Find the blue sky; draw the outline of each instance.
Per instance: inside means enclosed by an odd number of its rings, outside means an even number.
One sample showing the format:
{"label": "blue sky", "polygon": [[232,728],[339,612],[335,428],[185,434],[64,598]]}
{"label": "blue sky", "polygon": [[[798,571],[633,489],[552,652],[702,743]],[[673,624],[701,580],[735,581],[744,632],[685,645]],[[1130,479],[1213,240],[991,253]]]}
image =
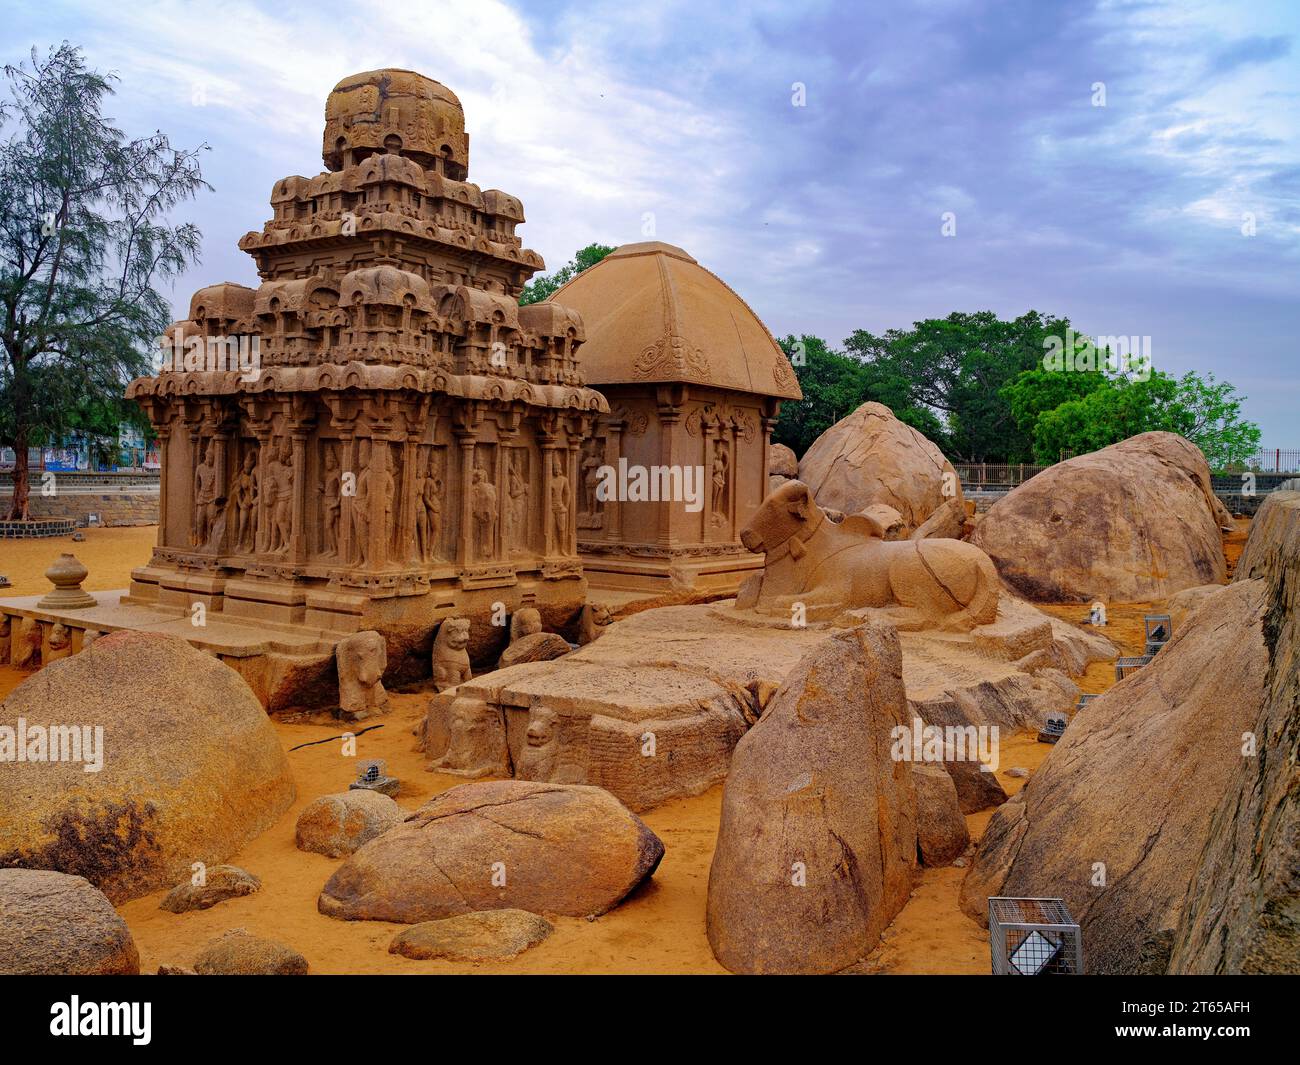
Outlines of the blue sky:
{"label": "blue sky", "polygon": [[[384,65],[412,68],[444,82],[462,98],[471,135],[470,180],[520,196],[529,220],[521,234],[555,268],[591,240],[617,244],[653,237],[683,246],[732,285],[777,334],[813,332],[837,344],[856,327],[878,332],[957,310],[1064,314],[1088,335],[1149,335],[1156,369],[1210,371],[1237,384],[1269,447],[1300,445],[1300,2],[1078,2],[764,3],[451,0],[421,3],[75,3],[21,0],[0,27],[0,58],[9,63],[64,37],[84,46],[92,66],[121,76],[111,113],[132,135],[163,129],[178,145],[210,144],[204,172],[214,187],[186,212],[205,232],[205,257],[173,294],[182,310],[192,289],[221,279],[257,284],[251,262],[234,244],[269,217],[268,192],[280,176],[319,173],[324,96],[343,75]],[[955,216],[955,236],[942,235],[946,212]]]}

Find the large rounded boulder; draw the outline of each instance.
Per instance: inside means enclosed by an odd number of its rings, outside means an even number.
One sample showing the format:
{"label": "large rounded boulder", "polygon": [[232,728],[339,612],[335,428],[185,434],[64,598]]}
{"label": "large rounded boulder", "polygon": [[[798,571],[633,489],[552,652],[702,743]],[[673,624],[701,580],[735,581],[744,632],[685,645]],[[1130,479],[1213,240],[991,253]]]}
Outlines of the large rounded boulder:
{"label": "large rounded boulder", "polygon": [[812,489],[818,506],[848,514],[858,513],[878,503],[894,508],[903,518],[905,536],[918,528],[942,505],[952,499],[961,500],[961,488],[956,472],[937,446],[917,430],[900,421],[887,406],[869,401],[826,430],[810,447],[798,465],[798,478]]}
{"label": "large rounded boulder", "polygon": [[0,867],[48,869],[85,877],[116,904],[188,880],[194,862],[217,866],[277,821],[294,801],[294,786],[286,755],[260,703],[236,672],[175,636],[124,630],[99,639],[78,655],[51,663],[18,686],[0,706],[0,746],[23,747],[24,761],[8,760],[0,772]]}
{"label": "large rounded boulder", "polygon": [[1212,492],[1208,464],[1198,448],[1177,434],[1152,431],[1058,464],[1030,479],[993,505],[980,522],[970,540],[990,555],[1004,579],[1026,598],[1039,601],[1152,601],[1193,586],[1223,582],[1226,572],[1220,526],[1231,519]]}
{"label": "large rounded boulder", "polygon": [[0,975],[138,975],[139,953],[126,923],[116,912],[106,897],[84,878],[45,870],[0,869]]}
{"label": "large rounded boulder", "polygon": [[[981,840],[961,890],[961,909],[975,921],[986,922],[989,896],[1061,897],[1082,929],[1086,970],[1102,974],[1164,973],[1191,894],[1210,891],[1215,879],[1202,876],[1202,861],[1232,829],[1233,811],[1248,805],[1237,797],[1239,783],[1249,792],[1263,764],[1295,757],[1292,750],[1266,748],[1267,736],[1252,736],[1271,671],[1267,637],[1269,597],[1265,581],[1251,580],[1225,587],[1201,603],[1153,661],[1077,712],[1062,737],[1025,787],[995,812]],[[1229,795],[1227,819],[1218,812]]]}
{"label": "large rounded boulder", "polygon": [[331,876],[318,900],[319,912],[341,919],[370,919],[412,924],[487,909],[521,909],[533,913],[591,917],[608,911],[655,871],[665,850],[658,837],[612,795],[597,787],[509,780],[473,783],[454,787],[432,799],[402,823],[361,847]]}

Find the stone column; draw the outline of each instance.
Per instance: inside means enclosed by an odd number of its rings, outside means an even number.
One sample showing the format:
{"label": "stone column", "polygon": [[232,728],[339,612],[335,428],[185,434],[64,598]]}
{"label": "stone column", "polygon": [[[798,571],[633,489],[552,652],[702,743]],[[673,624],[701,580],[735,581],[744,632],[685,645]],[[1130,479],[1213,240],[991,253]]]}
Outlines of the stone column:
{"label": "stone column", "polygon": [[476,560],[476,553],[473,543],[474,531],[472,512],[472,478],[475,454],[476,434],[472,429],[458,428],[455,433],[460,450],[460,478],[459,523],[457,551],[457,563],[464,566]]}

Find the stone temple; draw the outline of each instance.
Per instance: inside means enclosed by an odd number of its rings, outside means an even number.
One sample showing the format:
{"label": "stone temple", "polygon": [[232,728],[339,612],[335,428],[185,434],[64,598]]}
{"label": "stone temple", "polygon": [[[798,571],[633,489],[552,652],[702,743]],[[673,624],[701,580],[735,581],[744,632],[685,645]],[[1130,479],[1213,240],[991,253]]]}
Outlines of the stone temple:
{"label": "stone temple", "polygon": [[[800,396],[791,366],[762,323],[734,292],[680,248],[657,242],[624,246],[540,305],[518,306],[522,286],[545,264],[515,233],[525,216],[518,198],[469,183],[469,143],[462,106],[449,88],[413,72],[389,69],[348,76],[327,97],[322,153],[324,173],[280,179],[271,192],[272,219],[240,240],[262,279],[257,289],[227,282],[195,292],[187,318],[168,329],[159,373],[133,381],[128,394],[146,409],[161,441],[160,527],[153,555],[122,592],[96,593],[97,603],[63,610],[35,597],[0,602],[0,640],[19,662],[42,663],[81,650],[97,634],[125,628],[172,633],[219,657],[241,673],[270,711],[323,706],[337,699],[336,647],[353,633],[378,632],[384,639],[385,681],[401,683],[429,678],[432,658],[453,644],[480,668],[496,661],[520,612],[536,610],[539,627],[586,642],[595,608],[674,590],[728,593],[763,563],[739,541],[767,491],[770,432],[782,400]],[[616,474],[612,493],[599,491],[603,468]]]}
{"label": "stone temple", "polygon": [[[548,624],[566,624],[584,601],[585,586],[576,549],[578,477],[582,443],[609,407],[585,382],[575,354],[583,339],[582,319],[559,303],[520,307],[516,297],[543,261],[514,232],[524,217],[519,199],[468,183],[468,141],[461,104],[447,87],[410,71],[380,70],[347,77],[327,98],[322,174],[282,178],[272,190],[273,218],[239,243],[255,259],[262,284],[255,290],[227,282],[195,293],[189,319],[173,327],[185,345],[175,367],[133,383],[129,394],[147,409],[162,446],[162,524],[151,564],[134,572],[128,603],[189,611],[197,601],[224,619],[343,633],[366,629],[427,631],[451,613],[487,617],[495,604],[538,607]],[[238,337],[259,337],[258,366],[223,358]]]}
{"label": "stone temple", "polygon": [[[762,322],[728,286],[679,247],[657,242],[625,245],[557,290],[552,299],[581,313],[587,331],[581,359],[589,381],[609,399],[610,411],[596,418],[594,434],[583,444],[579,477],[578,545],[586,576],[595,589],[668,592],[672,587],[734,592],[742,579],[762,567],[761,558],[742,547],[739,535],[767,494],[769,440],[782,400],[802,397],[791,365]],[[602,501],[600,468],[631,470],[622,480],[631,491]],[[692,499],[676,491],[662,472],[677,470],[691,481]],[[633,473],[643,469],[646,486],[658,499],[635,499]]]}

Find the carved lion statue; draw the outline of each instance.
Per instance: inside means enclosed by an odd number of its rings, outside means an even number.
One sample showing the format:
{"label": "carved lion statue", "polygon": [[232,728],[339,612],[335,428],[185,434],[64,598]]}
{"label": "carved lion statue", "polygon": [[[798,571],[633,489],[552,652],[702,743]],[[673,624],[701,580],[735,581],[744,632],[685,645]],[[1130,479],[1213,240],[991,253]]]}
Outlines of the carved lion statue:
{"label": "carved lion statue", "polygon": [[941,539],[887,541],[879,522],[867,515],[850,515],[837,525],[814,501],[809,487],[798,481],[789,481],[768,496],[740,535],[746,549],[765,554],[765,570],[746,581],[737,597],[736,607],[770,615],[793,614],[802,603],[807,620],[830,620],[849,610],[872,608],[903,630],[938,629],[963,632],[996,619],[1001,586],[993,563],[981,549],[961,541]]}
{"label": "carved lion statue", "polygon": [[441,692],[469,680],[471,675],[471,668],[467,649],[470,636],[470,623],[467,618],[449,617],[442,621],[434,641],[432,652],[432,671],[436,689]]}

